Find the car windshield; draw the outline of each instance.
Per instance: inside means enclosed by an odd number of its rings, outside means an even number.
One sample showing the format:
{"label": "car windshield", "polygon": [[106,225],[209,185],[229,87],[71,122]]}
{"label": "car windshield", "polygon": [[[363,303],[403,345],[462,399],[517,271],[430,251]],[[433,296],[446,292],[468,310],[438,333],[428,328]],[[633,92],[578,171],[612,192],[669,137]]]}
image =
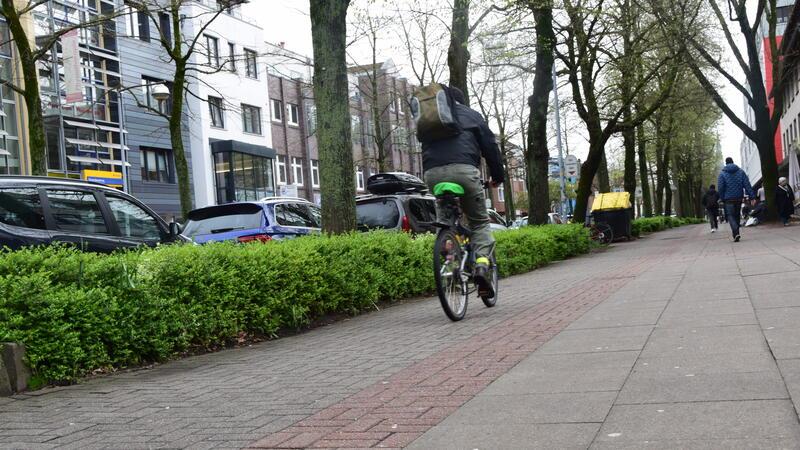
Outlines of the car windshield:
{"label": "car windshield", "polygon": [[238,230],[260,228],[262,225],[263,211],[260,206],[252,204],[229,204],[196,210],[189,213],[189,219],[186,224],[182,234],[188,237],[211,234],[221,233]]}
{"label": "car windshield", "polygon": [[356,207],[357,219],[357,224],[359,229],[370,229],[393,228],[397,227],[400,217],[400,213],[394,200],[387,198],[383,199],[378,199],[366,202],[358,203]]}

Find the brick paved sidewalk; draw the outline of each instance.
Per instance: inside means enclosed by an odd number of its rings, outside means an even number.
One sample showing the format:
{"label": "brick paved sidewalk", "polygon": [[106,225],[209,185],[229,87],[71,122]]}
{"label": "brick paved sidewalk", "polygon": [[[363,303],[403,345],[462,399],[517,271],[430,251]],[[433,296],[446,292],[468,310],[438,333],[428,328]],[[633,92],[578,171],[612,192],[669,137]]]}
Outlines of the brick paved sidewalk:
{"label": "brick paved sidewalk", "polygon": [[[501,297],[497,308],[485,309],[480,302],[472,302],[466,321],[450,324],[434,299],[409,303],[335,324],[297,336],[246,348],[191,358],[144,370],[96,379],[77,386],[45,390],[0,401],[0,447],[129,448],[166,448],[352,446],[400,447],[412,442],[420,448],[472,445],[470,433],[461,434],[465,440],[436,441],[461,425],[452,422],[477,407],[488,408],[490,425],[509,415],[493,410],[491,392],[543,367],[534,361],[561,345],[596,355],[629,355],[632,360],[595,362],[602,371],[630,374],[643,345],[663,318],[679,321],[687,316],[702,321],[704,312],[672,310],[674,279],[686,280],[687,269],[700,270],[695,279],[702,280],[705,267],[697,261],[724,259],[743,265],[756,284],[761,277],[754,272],[781,270],[790,258],[798,258],[798,242],[790,240],[794,229],[748,233],[738,247],[703,234],[702,226],[663,232],[631,244],[622,243],[607,251],[567,261],[501,282]],[[596,414],[581,426],[596,433],[612,405],[621,384],[609,384],[583,409]],[[549,420],[551,426],[562,426],[564,402],[536,401],[537,407],[519,405],[527,425]],[[538,374],[537,378],[555,377],[578,386],[581,381],[580,370],[570,369],[570,352],[549,359],[547,366],[563,371]],[[741,277],[730,267],[720,274],[708,263],[709,277],[728,275],[742,284],[730,287],[742,297],[748,295]],[[584,447],[595,439],[565,431],[560,442]],[[777,327],[782,331],[788,357],[794,351],[790,329]],[[787,306],[769,295],[763,298],[771,306]],[[754,256],[765,262],[757,268],[747,262]],[[736,309],[718,320],[736,320]],[[548,386],[540,381],[529,380],[522,385]],[[696,292],[687,284],[687,294]]]}

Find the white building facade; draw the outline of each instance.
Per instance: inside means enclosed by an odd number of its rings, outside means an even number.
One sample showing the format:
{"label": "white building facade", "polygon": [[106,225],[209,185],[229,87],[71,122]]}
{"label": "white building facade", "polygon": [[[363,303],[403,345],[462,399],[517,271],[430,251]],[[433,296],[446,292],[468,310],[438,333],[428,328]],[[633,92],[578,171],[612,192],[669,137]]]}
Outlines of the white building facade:
{"label": "white building facade", "polygon": [[[759,183],[762,177],[760,157],[755,143],[745,136],[740,146],[741,166],[749,176],[753,184]],[[757,46],[762,74],[766,84],[767,94],[769,95],[772,88],[772,65],[767,53],[769,44],[768,40],[769,32],[767,18],[763,17],[759,29]],[[797,125],[788,131],[782,119],[776,134],[775,141],[777,163],[781,163],[786,153],[787,144],[791,143],[793,139],[797,140]],[[777,0],[777,19],[776,34],[779,48],[788,21],[796,0]],[[744,99],[744,120],[751,128],[755,128],[755,121],[753,112],[746,99]]]}
{"label": "white building facade", "polygon": [[263,29],[242,15],[238,7],[222,13],[209,26],[205,26],[216,10],[218,4],[212,0],[203,0],[186,4],[184,14],[194,20],[187,20],[185,32],[190,37],[201,33],[196,50],[191,59],[193,70],[189,85],[191,94],[187,96],[187,102],[195,208],[238,201],[251,201],[275,194],[274,164],[275,152],[272,148],[272,137],[269,122],[269,101],[266,66],[261,56],[264,52]]}

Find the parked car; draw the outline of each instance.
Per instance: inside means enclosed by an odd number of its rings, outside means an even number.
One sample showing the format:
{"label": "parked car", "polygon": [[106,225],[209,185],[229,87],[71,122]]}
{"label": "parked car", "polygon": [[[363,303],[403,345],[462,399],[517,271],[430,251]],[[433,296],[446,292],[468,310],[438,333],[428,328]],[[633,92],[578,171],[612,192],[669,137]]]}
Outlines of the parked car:
{"label": "parked car", "polygon": [[320,231],[321,225],[321,215],[318,206],[304,199],[281,197],[269,197],[255,202],[240,202],[206,207],[193,210],[188,214],[188,219],[183,229],[183,234],[197,243],[224,241],[234,241],[243,242],[260,241],[264,242],[276,239],[283,239],[301,236]]}
{"label": "parked car", "polygon": [[415,233],[436,232],[436,227],[432,224],[436,221],[435,198],[427,193],[427,187],[419,178],[403,173],[381,173],[370,176],[367,182],[367,190],[371,193],[356,197],[356,204],[357,226],[360,231],[367,231],[379,229],[390,230],[400,230]]}
{"label": "parked car", "polygon": [[163,243],[183,241],[176,223],[168,224],[148,207],[133,197],[116,189],[99,184],[63,178],[20,176],[0,176],[0,246],[16,250],[22,247],[56,243],[73,245],[83,250],[97,252],[110,252],[117,249],[144,246],[153,246]]}
{"label": "parked car", "polygon": [[488,209],[487,212],[489,216],[490,220],[490,227],[491,231],[502,231],[508,229],[508,225],[505,219],[496,211],[492,209]]}
{"label": "parked car", "polygon": [[[548,213],[548,224],[564,224],[565,222],[563,221],[558,213]],[[528,226],[528,217],[524,216],[515,220],[511,226],[511,228],[519,228],[523,226]]]}

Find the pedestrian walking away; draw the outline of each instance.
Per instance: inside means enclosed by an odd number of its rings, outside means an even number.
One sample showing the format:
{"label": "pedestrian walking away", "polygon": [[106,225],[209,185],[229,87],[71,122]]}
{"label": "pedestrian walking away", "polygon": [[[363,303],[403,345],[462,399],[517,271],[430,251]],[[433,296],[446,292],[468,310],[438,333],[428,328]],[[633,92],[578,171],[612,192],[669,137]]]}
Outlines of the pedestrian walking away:
{"label": "pedestrian walking away", "polygon": [[711,232],[714,233],[718,228],[718,223],[719,205],[720,197],[715,185],[712,184],[702,198],[702,203],[706,208],[711,228]]}
{"label": "pedestrian walking away", "polygon": [[735,242],[739,242],[740,236],[741,206],[745,195],[750,198],[752,203],[755,203],[754,194],[748,175],[734,163],[732,158],[729,157],[725,159],[726,164],[719,175],[717,184],[720,197],[724,203],[727,219],[730,225],[733,238]]}
{"label": "pedestrian walking away", "polygon": [[794,212],[794,193],[786,177],[780,177],[778,188],[776,191],[776,203],[779,215],[782,221],[784,226],[789,226],[791,216]]}

